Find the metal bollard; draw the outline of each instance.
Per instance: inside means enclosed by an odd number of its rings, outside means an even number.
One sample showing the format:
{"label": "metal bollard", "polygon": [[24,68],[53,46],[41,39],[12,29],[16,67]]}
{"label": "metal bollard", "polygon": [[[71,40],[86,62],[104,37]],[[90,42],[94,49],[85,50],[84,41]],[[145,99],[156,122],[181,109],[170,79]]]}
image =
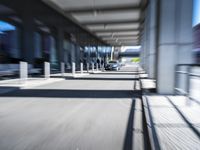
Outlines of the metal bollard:
{"label": "metal bollard", "polygon": [[92,63],[92,72],[94,72],[94,63]]}
{"label": "metal bollard", "polygon": [[87,63],[87,72],[89,72],[89,63]]}
{"label": "metal bollard", "polygon": [[44,65],[44,75],[45,79],[46,79],[50,78],[50,63],[49,62],[45,62]]}
{"label": "metal bollard", "polygon": [[76,67],[74,61],[72,64],[72,75],[75,76],[75,74],[76,68],[74,67]]}
{"label": "metal bollard", "polygon": [[20,62],[20,80],[22,81],[26,81],[28,77],[28,66],[27,62]]}
{"label": "metal bollard", "polygon": [[96,63],[96,71],[98,71],[98,63]]}
{"label": "metal bollard", "polygon": [[81,74],[83,74],[83,63],[80,64]]}
{"label": "metal bollard", "polygon": [[64,78],[65,70],[65,63],[63,62],[61,62],[61,74]]}

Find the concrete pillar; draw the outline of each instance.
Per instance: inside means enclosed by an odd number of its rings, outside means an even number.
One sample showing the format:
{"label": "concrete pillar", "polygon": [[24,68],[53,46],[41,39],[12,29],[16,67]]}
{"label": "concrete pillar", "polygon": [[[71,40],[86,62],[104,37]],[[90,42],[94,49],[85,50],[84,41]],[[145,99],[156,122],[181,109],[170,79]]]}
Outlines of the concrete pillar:
{"label": "concrete pillar", "polygon": [[175,77],[174,75],[175,65],[181,63],[191,63],[192,61],[192,9],[193,1],[183,0],[161,0],[160,5],[160,12],[157,12],[160,14],[159,19],[159,32],[158,51],[159,49],[158,56],[158,60],[157,83],[157,87],[158,93],[163,94],[173,94],[174,92]]}
{"label": "concrete pillar", "polygon": [[23,81],[27,80],[28,76],[28,66],[27,62],[20,62],[20,80]]}
{"label": "concrete pillar", "polygon": [[158,0],[151,0],[148,7],[148,28],[147,26],[148,36],[147,40],[148,42],[148,55],[147,53],[148,61],[148,72],[149,78],[155,78],[156,76],[156,57],[157,41],[157,8]]}
{"label": "concrete pillar", "polygon": [[50,63],[49,62],[45,62],[44,65],[44,76],[46,79],[50,78]]}
{"label": "concrete pillar", "polygon": [[149,63],[148,60],[148,56],[149,50],[148,46],[149,40],[148,41],[149,36],[148,38],[149,33],[148,29],[149,23],[149,19],[148,8],[145,13],[146,17],[144,27],[144,33],[142,37],[142,46],[141,50],[142,49],[141,53],[142,59],[142,66],[145,71],[147,71],[147,74],[149,69],[148,66],[149,68],[148,63]]}

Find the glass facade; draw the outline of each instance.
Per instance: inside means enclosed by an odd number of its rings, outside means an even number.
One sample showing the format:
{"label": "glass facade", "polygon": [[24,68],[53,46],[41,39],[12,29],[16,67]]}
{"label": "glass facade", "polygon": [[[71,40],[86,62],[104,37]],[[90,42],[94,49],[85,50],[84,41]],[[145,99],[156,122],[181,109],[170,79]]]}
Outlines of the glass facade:
{"label": "glass facade", "polygon": [[17,63],[20,58],[20,54],[21,50],[20,45],[20,29],[16,27],[15,26],[3,21],[0,21],[0,63]]}
{"label": "glass facade", "polygon": [[200,0],[194,0],[193,13],[193,29],[194,43],[193,47],[194,55],[196,62],[196,63],[200,63]]}

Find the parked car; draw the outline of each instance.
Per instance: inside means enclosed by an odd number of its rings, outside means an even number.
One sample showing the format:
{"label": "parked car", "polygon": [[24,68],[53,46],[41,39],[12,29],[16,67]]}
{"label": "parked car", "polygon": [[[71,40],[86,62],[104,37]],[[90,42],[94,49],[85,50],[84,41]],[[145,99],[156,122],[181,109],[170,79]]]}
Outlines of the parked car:
{"label": "parked car", "polygon": [[115,71],[120,70],[121,65],[120,65],[118,61],[109,61],[107,65],[105,66],[105,70],[117,70]]}

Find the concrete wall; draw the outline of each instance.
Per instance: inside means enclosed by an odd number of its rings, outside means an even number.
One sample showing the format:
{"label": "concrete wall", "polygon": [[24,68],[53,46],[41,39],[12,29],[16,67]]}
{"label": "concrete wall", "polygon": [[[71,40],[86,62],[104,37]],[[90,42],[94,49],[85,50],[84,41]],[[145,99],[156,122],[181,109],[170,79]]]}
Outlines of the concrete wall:
{"label": "concrete wall", "polygon": [[192,32],[192,9],[193,1],[185,0],[151,0],[147,8],[146,15],[145,27],[142,41],[142,63],[147,71],[151,79],[156,77],[157,81],[157,87],[158,93],[165,94],[174,94],[174,77],[175,79],[174,72],[176,64],[184,63],[185,64],[193,62],[192,55],[192,47],[193,43]]}

